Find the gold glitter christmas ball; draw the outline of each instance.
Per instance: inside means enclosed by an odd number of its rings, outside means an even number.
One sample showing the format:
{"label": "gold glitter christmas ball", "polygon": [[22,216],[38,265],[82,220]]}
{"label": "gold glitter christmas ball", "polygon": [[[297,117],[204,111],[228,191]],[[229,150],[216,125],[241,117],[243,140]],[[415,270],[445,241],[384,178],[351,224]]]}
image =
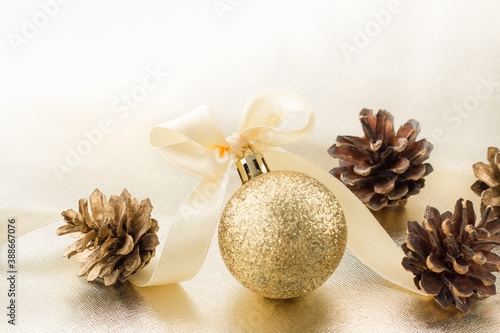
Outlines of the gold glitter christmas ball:
{"label": "gold glitter christmas ball", "polygon": [[321,183],[308,175],[291,171],[272,171],[248,180],[230,199],[222,215],[218,233],[220,250],[225,264],[234,277],[245,287],[268,298],[283,299],[298,297],[315,289],[324,283],[332,274],[340,262],[346,247],[347,235],[347,228],[342,208],[332,193]]}

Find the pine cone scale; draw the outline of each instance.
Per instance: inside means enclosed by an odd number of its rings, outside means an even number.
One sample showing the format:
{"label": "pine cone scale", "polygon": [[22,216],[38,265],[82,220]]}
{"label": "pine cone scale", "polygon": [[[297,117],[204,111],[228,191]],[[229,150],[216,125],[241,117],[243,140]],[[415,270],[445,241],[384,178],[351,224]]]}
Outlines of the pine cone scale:
{"label": "pine cone scale", "polygon": [[390,141],[388,145],[389,147],[393,147],[392,151],[399,152],[403,152],[408,146],[408,140],[405,138],[397,137],[393,137]]}
{"label": "pine cone scale", "polygon": [[354,194],[363,202],[367,202],[372,198],[375,193],[373,189],[370,187],[362,187],[356,190],[355,190]]}
{"label": "pine cone scale", "polygon": [[478,237],[478,241],[474,242],[474,244],[493,244],[500,245],[500,236],[491,236],[483,235],[485,236],[480,236]]}
{"label": "pine cone scale", "polygon": [[424,158],[427,159],[432,151],[433,147],[426,139],[424,139],[417,142],[410,144],[402,155],[411,161],[415,161],[420,158]]}
{"label": "pine cone scale", "polygon": [[134,242],[137,243],[142,236],[145,235],[151,226],[151,220],[150,215],[152,210],[152,206],[148,198],[141,203],[140,208],[136,214],[135,219],[136,222],[133,225],[132,231],[134,235]]}
{"label": "pine cone scale", "polygon": [[124,262],[124,267],[126,272],[131,274],[140,264],[141,263],[139,251],[139,246],[136,246],[132,253],[128,255]]}
{"label": "pine cone scale", "polygon": [[430,271],[425,271],[422,275],[420,280],[419,282],[420,288],[421,288],[427,293],[431,295],[435,296],[439,294],[443,286],[443,282],[439,279],[437,275]]}
{"label": "pine cone scale", "polygon": [[78,273],[79,277],[85,274],[96,264],[96,260],[100,257],[100,249],[96,248],[83,262],[79,269]]}
{"label": "pine cone scale", "polygon": [[336,140],[338,144],[356,148],[356,149],[361,148],[362,152],[363,150],[367,150],[370,148],[370,144],[369,140],[362,138],[351,136],[338,136]]}
{"label": "pine cone scale", "polygon": [[436,301],[440,304],[441,307],[445,309],[450,307],[454,303],[454,299],[451,293],[448,288],[442,288],[441,292],[435,297]]}
{"label": "pine cone scale", "polygon": [[141,249],[151,251],[155,249],[159,244],[159,242],[158,238],[156,234],[147,234],[141,239],[139,244],[141,248]]}
{"label": "pine cone scale", "polygon": [[98,231],[99,226],[95,224],[94,220],[90,215],[88,211],[88,203],[86,199],[80,199],[79,202],[79,211],[82,217],[83,224],[84,223],[85,223],[88,230],[97,229]]}
{"label": "pine cone scale", "polygon": [[498,218],[491,221],[486,225],[485,229],[488,230],[489,233],[494,234],[499,233],[500,231],[500,218]]}
{"label": "pine cone scale", "polygon": [[338,156],[343,159],[354,164],[358,164],[358,161],[363,161],[367,162],[371,159],[367,152],[362,152],[362,151],[355,147],[349,146],[336,146],[334,145],[332,149],[330,151],[337,156]]}
{"label": "pine cone scale", "polygon": [[367,109],[363,109],[360,113],[359,117],[363,130],[365,134],[365,138],[370,139],[372,140],[370,141],[376,141],[377,136],[376,136],[375,132],[377,121],[375,117],[373,115],[372,110]]}
{"label": "pine cone scale", "polygon": [[470,297],[473,295],[474,291],[470,286],[467,278],[460,276],[455,275],[449,276],[445,276],[444,281],[453,292],[453,294],[454,294],[460,297]]}
{"label": "pine cone scale", "polygon": [[385,195],[379,194],[374,194],[366,204],[369,208],[375,211],[377,211],[388,205],[389,201],[389,200]]}
{"label": "pine cone scale", "polygon": [[70,233],[79,232],[79,229],[75,226],[71,224],[67,224],[60,228],[58,228],[57,233],[58,236],[63,235]]}
{"label": "pine cone scale", "polygon": [[134,250],[134,241],[133,237],[128,234],[125,234],[123,246],[116,252],[119,255],[127,255]]}
{"label": "pine cone scale", "polygon": [[410,166],[410,160],[409,160],[406,158],[402,158],[390,169],[393,173],[398,174],[402,174],[406,171],[407,171]]}
{"label": "pine cone scale", "polygon": [[416,234],[410,233],[412,234],[408,234],[406,239],[406,243],[409,249],[410,250],[419,256],[419,258],[423,260],[426,259],[429,254],[430,254],[431,248],[428,242],[421,238]]}
{"label": "pine cone scale", "polygon": [[471,187],[472,190],[476,195],[481,196],[482,192],[488,189],[489,187],[487,184],[479,180],[475,182]]}
{"label": "pine cone scale", "polygon": [[451,219],[453,215],[452,213],[448,211],[442,214],[435,208],[430,206],[427,206],[426,211],[424,215],[425,218],[431,217],[435,220],[433,221],[438,221],[444,219]]}
{"label": "pine cone scale", "polygon": [[495,284],[487,285],[486,285],[479,279],[472,277],[468,277],[468,284],[475,290],[477,290],[481,292],[487,296],[492,296],[496,294],[496,288]]}
{"label": "pine cone scale", "polygon": [[390,176],[383,178],[379,180],[374,183],[374,189],[375,193],[383,194],[387,194],[391,192],[395,187],[395,183],[398,177],[395,174]]}
{"label": "pine cone scale", "polygon": [[103,261],[101,261],[96,264],[90,270],[87,275],[87,279],[88,281],[92,281],[98,278],[101,271],[105,269],[107,262]]}
{"label": "pine cone scale", "polygon": [[437,273],[441,273],[445,271],[449,271],[445,265],[441,262],[437,256],[432,253],[427,257],[426,261],[426,265],[432,272]]}
{"label": "pine cone scale", "polygon": [[494,187],[500,185],[498,181],[499,177],[500,177],[497,172],[498,171],[493,169],[492,165],[488,165],[482,162],[478,162],[473,165],[474,174],[478,178],[483,182],[489,187]]}
{"label": "pine cone scale", "polygon": [[116,264],[120,261],[121,257],[119,256],[108,256],[108,258],[105,262],[104,266],[101,270],[98,277],[100,278],[104,278],[108,275],[111,275],[112,273],[115,269]]}
{"label": "pine cone scale", "polygon": [[117,225],[123,222],[126,217],[127,211],[127,200],[126,195],[128,192],[127,193],[123,193],[119,196],[113,195],[110,198],[110,205],[114,206],[115,218],[114,222],[116,226]]}
{"label": "pine cone scale", "polygon": [[416,181],[422,179],[426,174],[426,165],[419,165],[417,166],[413,166],[406,171],[406,172],[402,174],[405,180],[411,180]]}
{"label": "pine cone scale", "polygon": [[103,199],[103,196],[98,193],[94,191],[89,198],[92,215],[95,220],[99,220],[102,222],[98,224],[99,226],[103,223],[106,215],[113,220],[115,219],[115,215],[114,211],[107,201]]}
{"label": "pine cone scale", "polygon": [[429,217],[424,222],[426,232],[429,234],[429,242],[437,255],[441,255],[445,252],[444,243],[444,236],[441,228],[436,222],[435,218]]}
{"label": "pine cone scale", "polygon": [[122,272],[123,270],[123,266],[122,269],[113,270],[112,272],[107,275],[104,276],[104,282],[106,286],[112,285],[116,283],[118,278]]}
{"label": "pine cone scale", "polygon": [[488,188],[482,192],[481,198],[484,204],[488,206],[500,206],[500,185],[496,185],[498,186]]}
{"label": "pine cone scale", "polygon": [[465,297],[461,297],[453,293],[452,292],[452,296],[454,300],[454,302],[457,308],[463,312],[466,313],[469,311],[472,304],[471,299],[470,297],[466,298]]}
{"label": "pine cone scale", "polygon": [[[455,272],[462,275],[467,274],[469,271],[470,267],[464,263],[459,263],[455,257],[452,256],[458,256],[460,251],[456,248],[452,250],[448,248],[448,262],[451,262],[451,266],[453,267],[454,272]],[[452,253],[452,255],[449,254]]]}
{"label": "pine cone scale", "polygon": [[105,254],[111,250],[115,250],[118,245],[120,241],[116,238],[109,238],[98,248],[100,249],[100,253],[99,258],[102,258]]}
{"label": "pine cone scale", "polygon": [[398,131],[397,136],[400,137],[407,139],[407,140],[410,144],[414,142],[415,142],[416,138],[420,132],[420,126],[419,122],[413,119],[411,119],[405,123]]}
{"label": "pine cone scale", "polygon": [[356,174],[361,176],[365,177],[369,176],[372,171],[372,170],[376,168],[376,166],[368,164],[364,162],[359,162],[359,163],[355,165],[352,169]]}
{"label": "pine cone scale", "polygon": [[487,151],[487,157],[488,161],[490,164],[496,171],[500,172],[500,155],[497,154],[500,153],[500,151],[498,148],[494,147],[489,147]]}
{"label": "pine cone scale", "polygon": [[487,206],[492,206],[492,217],[500,217],[500,149],[493,147],[489,147],[487,153],[487,159],[490,165],[480,162],[473,164],[473,170],[475,175],[478,179],[471,187],[473,192],[481,197],[481,211],[484,212]]}
{"label": "pine cone scale", "polygon": [[467,216],[467,209],[469,205],[464,202],[463,199],[459,199],[456,203],[454,213],[451,219],[447,219],[445,222],[451,226],[451,231],[455,239],[460,239],[463,232],[465,232],[465,227],[466,223],[465,216]]}
{"label": "pine cone scale", "polygon": [[379,138],[383,143],[387,145],[393,137],[394,133],[393,120],[393,116],[385,110],[381,110],[377,115],[376,129],[376,133],[380,133],[382,134],[381,138]]}
{"label": "pine cone scale", "polygon": [[496,269],[490,265],[479,265],[475,264],[477,265],[470,265],[468,271],[465,275],[475,278],[479,279],[487,286],[494,284],[496,280],[496,277],[489,271],[492,269]]}
{"label": "pine cone scale", "polygon": [[423,227],[415,221],[408,221],[407,224],[407,233],[413,234],[425,242],[428,242],[429,238]]}
{"label": "pine cone scale", "polygon": [[352,167],[348,167],[346,171],[344,171],[341,175],[341,180],[346,183],[354,186],[357,184],[361,183],[365,183],[367,179],[361,175],[355,172],[355,171]]}
{"label": "pine cone scale", "polygon": [[406,183],[399,183],[401,184],[396,184],[395,188],[390,192],[386,195],[390,201],[397,202],[407,195],[409,191],[408,186]]}

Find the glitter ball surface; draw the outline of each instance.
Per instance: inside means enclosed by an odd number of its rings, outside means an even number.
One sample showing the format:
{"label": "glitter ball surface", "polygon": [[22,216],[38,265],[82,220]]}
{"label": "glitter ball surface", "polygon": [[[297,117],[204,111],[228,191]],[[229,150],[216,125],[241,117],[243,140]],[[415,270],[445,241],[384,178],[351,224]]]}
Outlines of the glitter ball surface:
{"label": "glitter ball surface", "polygon": [[243,286],[266,297],[278,299],[294,298],[316,289],[328,279],[341,261],[347,243],[347,228],[342,208],[332,193],[316,179],[301,173],[290,171],[273,171],[261,175],[245,183],[230,199],[222,215],[218,234],[220,251],[227,267],[232,274]]}

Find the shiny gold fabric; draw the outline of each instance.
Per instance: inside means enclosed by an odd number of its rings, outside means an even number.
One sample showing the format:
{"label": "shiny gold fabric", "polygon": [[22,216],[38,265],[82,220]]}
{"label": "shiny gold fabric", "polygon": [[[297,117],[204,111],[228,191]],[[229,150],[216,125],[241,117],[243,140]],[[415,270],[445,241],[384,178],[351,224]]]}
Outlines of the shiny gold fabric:
{"label": "shiny gold fabric", "polygon": [[[18,329],[23,332],[73,332],[80,331],[103,332],[143,332],[188,331],[211,332],[409,332],[498,332],[500,328],[500,295],[476,302],[469,315],[465,316],[455,310],[443,310],[433,301],[405,291],[382,280],[347,253],[332,276],[323,286],[303,297],[291,300],[274,300],[266,299],[244,288],[229,273],[222,260],[216,239],[212,242],[207,259],[200,272],[193,280],[173,285],[139,288],[127,283],[107,289],[100,283],[90,283],[77,276],[78,263],[61,257],[61,252],[73,240],[55,236],[55,229],[61,223],[57,222],[19,238],[18,243],[19,272],[18,277]],[[463,196],[478,201],[467,187],[474,180],[471,173],[448,170],[440,170],[430,175],[427,184],[421,195],[410,199],[407,207],[384,210],[376,215],[385,228],[398,243],[404,239],[406,219],[420,220],[427,201],[441,209],[452,209],[455,197]],[[0,249],[3,260],[6,250],[5,246]],[[3,318],[0,328],[8,328]],[[2,281],[2,294],[5,289]]]}

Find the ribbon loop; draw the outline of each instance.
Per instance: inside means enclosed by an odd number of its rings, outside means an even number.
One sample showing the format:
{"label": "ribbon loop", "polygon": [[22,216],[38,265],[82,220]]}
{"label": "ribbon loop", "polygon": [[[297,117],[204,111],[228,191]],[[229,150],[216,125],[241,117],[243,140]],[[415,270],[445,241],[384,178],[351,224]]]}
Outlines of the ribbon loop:
{"label": "ribbon loop", "polygon": [[225,139],[216,122],[214,114],[212,110],[206,106],[200,106],[188,113],[176,119],[164,123],[154,128],[151,132],[150,139],[151,145],[157,149],[159,153],[174,164],[196,175],[203,177],[212,172],[228,161],[227,151],[229,146]]}
{"label": "ribbon loop", "polygon": [[301,97],[286,91],[276,90],[270,90],[258,94],[249,100],[244,109],[244,114],[238,131],[243,137],[248,138],[259,144],[271,147],[277,147],[299,141],[305,138],[314,129],[314,114],[308,103]]}

